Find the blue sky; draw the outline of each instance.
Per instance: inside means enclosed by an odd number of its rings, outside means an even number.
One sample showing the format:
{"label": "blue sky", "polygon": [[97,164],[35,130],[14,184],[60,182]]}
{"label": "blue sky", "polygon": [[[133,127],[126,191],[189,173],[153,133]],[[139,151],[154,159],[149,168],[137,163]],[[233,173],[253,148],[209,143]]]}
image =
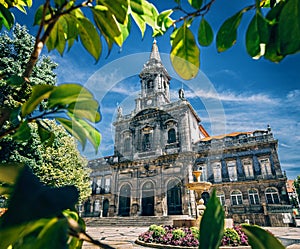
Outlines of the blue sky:
{"label": "blue sky", "polygon": [[[250,131],[266,129],[268,124],[272,127],[273,135],[279,142],[278,149],[282,170],[286,171],[288,178],[293,179],[300,174],[300,81],[299,73],[300,65],[300,54],[293,55],[276,64],[263,59],[254,60],[247,54],[244,43],[245,31],[253,13],[246,13],[238,31],[237,44],[227,51],[220,54],[216,51],[215,42],[207,48],[201,48],[201,72],[193,81],[183,81],[176,75],[169,62],[170,43],[168,37],[170,33],[163,37],[158,37],[157,42],[163,62],[173,79],[171,82],[172,98],[176,99],[178,88],[183,86],[185,90],[187,99],[191,102],[202,120],[204,126],[211,135],[215,135],[239,131]],[[117,105],[122,105],[125,114],[134,108],[134,99],[140,88],[138,75],[149,56],[153,40],[150,30],[146,31],[143,39],[134,24],[131,34],[121,49],[115,47],[107,59],[105,50],[98,63],[78,44],[62,57],[55,51],[49,53],[52,59],[58,63],[59,67],[56,71],[58,78],[58,83],[82,83],[93,92],[100,102],[103,118],[98,127],[102,134],[102,144],[97,155],[88,148],[83,152],[89,159],[112,154],[114,134],[111,123],[114,121]],[[248,3],[252,5],[252,1],[240,1],[236,0],[226,1],[217,0],[206,17],[216,31],[226,18],[234,14]],[[29,10],[27,17],[18,13],[16,17],[19,23],[27,25],[34,36],[36,28],[32,28],[32,23],[34,11]],[[161,10],[174,6],[174,2],[170,0],[164,1],[154,0],[153,3]],[[44,54],[48,54],[45,49]]]}

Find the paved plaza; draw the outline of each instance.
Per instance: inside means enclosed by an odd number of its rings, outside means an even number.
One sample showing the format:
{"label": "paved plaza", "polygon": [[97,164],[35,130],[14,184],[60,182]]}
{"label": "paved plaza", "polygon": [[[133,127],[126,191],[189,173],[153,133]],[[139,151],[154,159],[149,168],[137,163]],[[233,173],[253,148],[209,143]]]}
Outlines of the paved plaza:
{"label": "paved plaza", "polygon": [[[87,227],[87,233],[95,239],[99,240],[105,244],[107,249],[128,249],[149,248],[138,245],[134,243],[140,233],[147,231],[148,227],[118,227],[112,226],[110,227]],[[273,233],[276,237],[280,239],[287,249],[300,249],[300,227],[267,227],[268,230]],[[83,247],[85,249],[96,249],[100,247],[95,246],[85,243]]]}

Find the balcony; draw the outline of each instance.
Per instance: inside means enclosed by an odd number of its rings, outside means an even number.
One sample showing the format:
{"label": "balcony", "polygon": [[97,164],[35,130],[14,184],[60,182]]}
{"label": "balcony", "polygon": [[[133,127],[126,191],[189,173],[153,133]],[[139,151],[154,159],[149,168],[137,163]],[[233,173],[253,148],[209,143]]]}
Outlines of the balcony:
{"label": "balcony", "polygon": [[261,205],[235,205],[237,206],[232,206],[228,207],[228,212],[231,214],[235,214],[258,213],[263,213],[263,209]]}
{"label": "balcony", "polygon": [[272,204],[268,204],[267,207],[267,211],[270,213],[291,213],[293,212],[292,207],[292,205],[288,205]]}

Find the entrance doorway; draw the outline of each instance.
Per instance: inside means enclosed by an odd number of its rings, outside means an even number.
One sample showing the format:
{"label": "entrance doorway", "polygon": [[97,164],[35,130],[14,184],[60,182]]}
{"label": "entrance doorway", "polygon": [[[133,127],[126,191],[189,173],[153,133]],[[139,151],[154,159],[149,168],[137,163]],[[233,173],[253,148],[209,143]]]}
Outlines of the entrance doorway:
{"label": "entrance doorway", "polygon": [[130,205],[131,189],[129,185],[130,184],[126,184],[121,187],[119,198],[119,215],[122,216],[129,216],[130,214]]}
{"label": "entrance doorway", "polygon": [[103,202],[103,217],[107,217],[108,215],[109,206],[109,202],[108,199],[105,199]]}
{"label": "entrance doorway", "polygon": [[168,183],[167,198],[168,211],[168,215],[181,215],[182,213],[182,203],[181,190],[181,186],[180,182],[173,180]]}
{"label": "entrance doorway", "polygon": [[154,214],[154,187],[153,183],[149,181],[144,184],[142,188],[142,215],[145,216],[153,216]]}

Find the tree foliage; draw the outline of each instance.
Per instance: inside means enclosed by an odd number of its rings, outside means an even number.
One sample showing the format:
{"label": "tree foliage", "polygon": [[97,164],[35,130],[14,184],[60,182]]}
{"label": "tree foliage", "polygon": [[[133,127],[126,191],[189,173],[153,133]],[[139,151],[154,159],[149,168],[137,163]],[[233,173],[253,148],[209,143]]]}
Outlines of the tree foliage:
{"label": "tree foliage", "polygon": [[[22,26],[16,23],[11,33],[5,32],[0,35],[0,51],[1,55],[0,62],[0,73],[1,77],[0,82],[0,102],[2,107],[10,108],[14,108],[18,107],[28,99],[31,93],[32,86],[37,85],[56,85],[56,76],[53,70],[58,66],[48,57],[42,56],[34,67],[29,81],[21,85],[22,81],[21,77],[26,67],[26,63],[29,59],[34,47],[35,38],[29,34],[25,26]],[[5,75],[13,75],[9,80],[5,80]]]}
{"label": "tree foliage", "polygon": [[89,175],[89,170],[87,167],[87,160],[81,156],[77,148],[76,141],[65,131],[61,125],[57,125],[54,121],[47,120],[43,120],[44,124],[47,125],[53,134],[46,143],[42,143],[39,134],[37,125],[33,123],[29,125],[31,135],[29,141],[17,142],[10,136],[1,142],[2,149],[1,150],[0,163],[9,163],[16,162],[28,165],[39,178],[41,182],[49,186],[56,187],[60,187],[69,185],[73,185],[79,190],[79,201],[84,200],[91,195]]}

